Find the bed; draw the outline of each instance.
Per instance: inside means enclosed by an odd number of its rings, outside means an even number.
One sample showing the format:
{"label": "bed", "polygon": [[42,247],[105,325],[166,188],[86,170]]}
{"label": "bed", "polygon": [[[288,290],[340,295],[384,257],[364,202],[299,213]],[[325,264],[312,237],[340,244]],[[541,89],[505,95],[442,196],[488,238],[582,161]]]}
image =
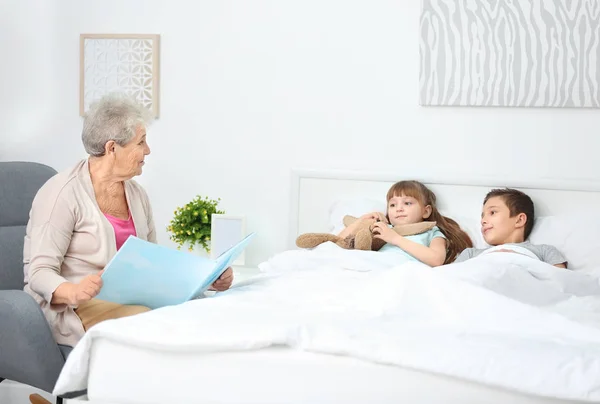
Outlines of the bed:
{"label": "bed", "polygon": [[[600,186],[593,183],[538,181],[534,185],[512,180],[508,185],[522,189],[535,199],[538,218],[532,240],[556,245],[568,256],[571,271],[554,271],[525,257],[494,258],[466,265],[455,271],[426,269],[416,264],[396,268],[376,253],[342,251],[334,245],[323,245],[314,253],[293,248],[295,237],[302,232],[336,231],[344,214],[356,215],[383,205],[381,199],[396,177],[384,174],[295,170],[292,176],[292,187],[289,250],[278,253],[260,265],[263,274],[238,282],[233,289],[214,298],[203,299],[129,318],[103,323],[91,330],[71,354],[54,391],[60,394],[86,389],[87,395],[72,401],[81,403],[104,404],[184,402],[189,403],[399,403],[545,403],[600,402],[600,327],[598,306],[600,263],[600,219],[595,214],[600,202]],[[491,187],[506,185],[492,179],[469,181],[421,179],[437,194],[441,212],[457,220],[479,246],[483,243],[477,229],[482,198]],[[507,276],[496,277],[500,266]]]}

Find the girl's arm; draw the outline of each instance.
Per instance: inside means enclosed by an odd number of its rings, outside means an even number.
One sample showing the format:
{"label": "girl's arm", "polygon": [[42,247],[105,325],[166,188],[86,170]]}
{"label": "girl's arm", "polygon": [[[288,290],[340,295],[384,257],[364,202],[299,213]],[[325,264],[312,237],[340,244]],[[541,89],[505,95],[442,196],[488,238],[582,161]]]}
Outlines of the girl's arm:
{"label": "girl's arm", "polygon": [[381,223],[377,223],[373,225],[374,231],[374,237],[384,240],[386,242],[397,246],[423,263],[432,267],[443,265],[446,258],[446,240],[442,237],[437,237],[432,240],[429,247],[423,245],[412,241],[404,237],[399,235],[386,225]]}
{"label": "girl's arm", "polygon": [[396,234],[397,238],[391,242],[423,263],[432,267],[443,265],[446,258],[446,240],[442,237],[437,237],[432,240],[429,247],[415,242]]}

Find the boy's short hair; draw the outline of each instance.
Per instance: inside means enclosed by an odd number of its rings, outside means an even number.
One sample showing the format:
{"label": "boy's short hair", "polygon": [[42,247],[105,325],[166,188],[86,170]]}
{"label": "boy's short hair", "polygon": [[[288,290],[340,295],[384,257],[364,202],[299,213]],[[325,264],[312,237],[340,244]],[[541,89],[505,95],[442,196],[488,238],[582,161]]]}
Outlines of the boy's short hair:
{"label": "boy's short hair", "polygon": [[509,210],[511,218],[523,212],[527,217],[526,223],[524,229],[524,240],[527,240],[532,231],[534,224],[534,204],[531,198],[526,194],[515,189],[506,188],[504,189],[494,189],[487,194],[484,200],[484,205],[491,197],[499,197],[503,199]]}

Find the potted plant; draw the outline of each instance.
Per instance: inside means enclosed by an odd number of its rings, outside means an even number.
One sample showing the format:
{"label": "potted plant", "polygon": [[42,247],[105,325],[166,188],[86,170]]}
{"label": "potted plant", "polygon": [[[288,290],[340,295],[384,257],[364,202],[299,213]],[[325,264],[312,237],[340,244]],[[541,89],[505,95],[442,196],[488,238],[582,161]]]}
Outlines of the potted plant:
{"label": "potted plant", "polygon": [[211,221],[212,214],[223,214],[225,211],[218,210],[217,206],[220,201],[220,197],[216,200],[205,197],[203,198],[199,195],[182,207],[177,207],[173,217],[167,230],[171,234],[170,239],[178,244],[178,249],[185,245],[191,253],[195,246],[199,246],[207,252],[205,253],[210,253]]}

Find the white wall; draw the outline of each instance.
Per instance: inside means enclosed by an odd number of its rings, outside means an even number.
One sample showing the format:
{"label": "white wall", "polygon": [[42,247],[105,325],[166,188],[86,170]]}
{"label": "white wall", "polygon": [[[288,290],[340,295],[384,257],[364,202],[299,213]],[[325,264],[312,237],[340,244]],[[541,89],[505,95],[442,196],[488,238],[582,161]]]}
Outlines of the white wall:
{"label": "white wall", "polygon": [[[40,59],[32,53],[44,46],[41,38],[30,33],[43,20],[37,10],[28,20],[26,32],[34,46],[20,50],[22,57],[9,59],[9,69],[17,73],[12,93],[23,98],[8,114],[6,95],[0,94],[3,110],[12,124],[0,136],[12,146],[0,156],[4,159],[20,157],[49,163],[60,169],[70,165],[83,154],[79,141],[82,120],[78,117],[78,43],[80,32],[161,33],[161,116],[148,133],[153,152],[140,179],[151,196],[162,243],[168,241],[164,229],[174,208],[197,194],[223,198],[222,206],[228,213],[248,215],[248,228],[260,234],[248,251],[247,262],[254,264],[287,247],[290,171],[292,167],[381,171],[415,172],[431,178],[439,173],[527,179],[556,178],[599,179],[596,154],[600,144],[596,131],[600,110],[537,109],[425,108],[418,106],[419,49],[418,44],[420,1],[381,0],[354,2],[341,0],[253,1],[64,0],[55,3],[56,21],[44,20],[43,28],[56,34],[56,43],[51,52],[45,49],[55,81],[49,84],[49,72],[29,83],[22,63]],[[48,153],[36,144],[60,143],[55,153]],[[44,103],[35,98],[39,87],[49,86]],[[40,106],[49,101],[53,109],[42,111]],[[20,139],[35,140],[26,147]]]}
{"label": "white wall", "polygon": [[32,157],[37,158],[42,157],[50,150],[56,147],[55,142],[49,134],[49,126],[55,123],[54,116],[57,105],[59,83],[53,79],[59,66],[56,62],[55,53],[58,44],[56,36],[57,16],[58,9],[56,0],[43,1],[39,0],[0,0],[0,86],[0,160],[17,159]]}

